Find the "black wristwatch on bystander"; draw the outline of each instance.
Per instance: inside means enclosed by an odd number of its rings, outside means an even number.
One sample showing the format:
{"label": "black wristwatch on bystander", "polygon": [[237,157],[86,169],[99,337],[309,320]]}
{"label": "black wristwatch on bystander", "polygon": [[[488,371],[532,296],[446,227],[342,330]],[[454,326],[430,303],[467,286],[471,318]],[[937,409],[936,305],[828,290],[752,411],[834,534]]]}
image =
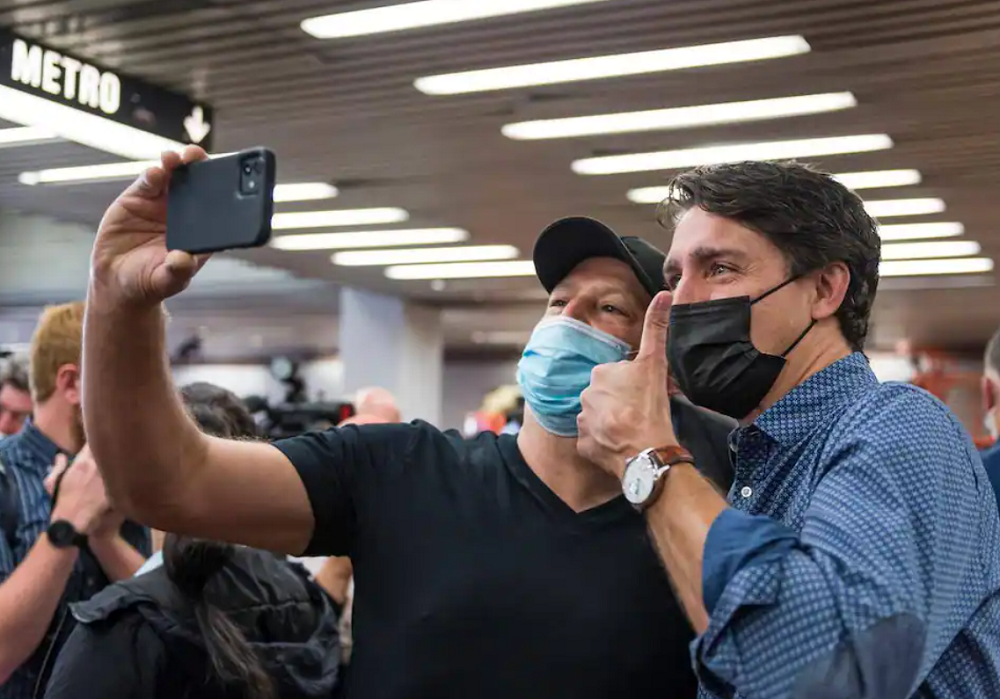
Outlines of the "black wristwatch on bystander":
{"label": "black wristwatch on bystander", "polygon": [[82,548],[86,546],[88,540],[87,535],[77,531],[73,524],[66,520],[56,520],[51,522],[47,530],[47,535],[53,546],[59,549],[64,549],[72,547]]}

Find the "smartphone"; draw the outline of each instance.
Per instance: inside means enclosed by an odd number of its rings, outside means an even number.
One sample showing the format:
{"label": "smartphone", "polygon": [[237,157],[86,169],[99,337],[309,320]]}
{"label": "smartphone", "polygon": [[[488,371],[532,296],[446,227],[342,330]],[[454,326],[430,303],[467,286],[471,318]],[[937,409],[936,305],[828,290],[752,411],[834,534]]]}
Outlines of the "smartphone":
{"label": "smartphone", "polygon": [[270,240],[273,209],[273,192],[276,179],[276,159],[274,153],[265,148],[254,148],[181,166],[172,173],[168,194],[167,226],[166,239],[168,250],[181,250],[192,253],[207,253],[233,249],[265,246]]}

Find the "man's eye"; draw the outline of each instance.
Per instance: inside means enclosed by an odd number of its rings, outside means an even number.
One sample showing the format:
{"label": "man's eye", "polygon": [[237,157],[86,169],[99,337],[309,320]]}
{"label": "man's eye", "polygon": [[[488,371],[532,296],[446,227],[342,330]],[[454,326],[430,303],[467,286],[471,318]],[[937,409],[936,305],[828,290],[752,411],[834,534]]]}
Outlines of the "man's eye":
{"label": "man's eye", "polygon": [[562,307],[566,305],[565,301],[561,299],[551,299],[549,303],[549,307]]}
{"label": "man's eye", "polygon": [[710,273],[712,276],[716,276],[720,274],[724,274],[730,272],[730,268],[725,265],[721,264],[713,264],[710,269]]}
{"label": "man's eye", "polygon": [[681,275],[676,274],[670,276],[665,279],[665,283],[669,291],[670,290],[675,290],[679,284],[681,279]]}
{"label": "man's eye", "polygon": [[624,315],[624,312],[615,306],[610,304],[604,304],[602,307],[602,311],[608,313],[614,313]]}

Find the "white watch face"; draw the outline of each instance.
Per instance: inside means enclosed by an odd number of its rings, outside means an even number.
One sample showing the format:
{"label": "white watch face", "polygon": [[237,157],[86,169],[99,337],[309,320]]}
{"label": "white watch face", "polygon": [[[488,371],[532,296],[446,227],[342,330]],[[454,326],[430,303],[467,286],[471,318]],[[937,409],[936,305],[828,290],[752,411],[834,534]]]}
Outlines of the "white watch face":
{"label": "white watch face", "polygon": [[656,467],[646,455],[640,455],[628,465],[623,477],[623,491],[627,500],[634,505],[641,505],[649,498],[652,493],[656,479]]}

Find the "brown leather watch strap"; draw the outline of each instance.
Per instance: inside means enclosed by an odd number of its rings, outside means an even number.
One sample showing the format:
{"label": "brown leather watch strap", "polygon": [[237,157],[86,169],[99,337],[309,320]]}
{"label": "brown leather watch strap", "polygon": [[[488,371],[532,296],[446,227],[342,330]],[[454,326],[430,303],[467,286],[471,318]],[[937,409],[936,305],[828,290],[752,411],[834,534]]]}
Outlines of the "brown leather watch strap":
{"label": "brown leather watch strap", "polygon": [[664,466],[672,466],[681,463],[686,463],[695,464],[695,460],[692,454],[686,449],[678,445],[668,445],[655,448],[654,451]]}

